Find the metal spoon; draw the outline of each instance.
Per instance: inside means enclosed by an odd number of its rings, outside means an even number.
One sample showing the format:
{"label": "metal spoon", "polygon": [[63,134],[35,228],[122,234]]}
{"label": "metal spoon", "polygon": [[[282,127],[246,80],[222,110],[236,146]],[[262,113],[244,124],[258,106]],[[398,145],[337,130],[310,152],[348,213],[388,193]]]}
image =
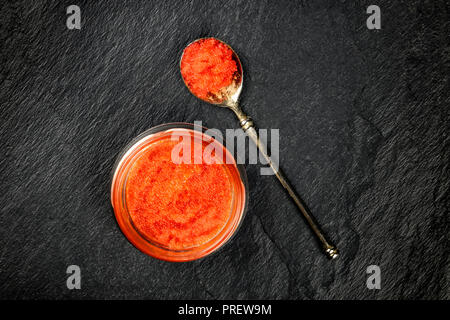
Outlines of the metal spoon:
{"label": "metal spoon", "polygon": [[[229,45],[220,40],[213,38],[230,48],[233,53],[233,58],[235,61],[238,69],[234,76],[233,83],[216,95],[210,95],[205,99],[199,97],[192,92],[184,78],[183,81],[191,93],[201,100],[220,107],[226,107],[232,110],[236,115],[244,132],[248,135],[258,148],[260,152],[267,161],[278,179],[295,203],[315,235],[322,245],[326,255],[332,259],[337,258],[339,254],[337,248],[328,241],[313,217],[301,199],[297,194],[280,169],[272,161],[270,157],[266,152],[267,148],[259,138],[252,119],[243,112],[239,105],[239,98],[243,85],[243,71],[241,63],[237,55]],[[191,42],[188,46],[193,43],[205,39],[204,37]],[[180,63],[181,68],[181,63],[183,56],[181,56]]]}

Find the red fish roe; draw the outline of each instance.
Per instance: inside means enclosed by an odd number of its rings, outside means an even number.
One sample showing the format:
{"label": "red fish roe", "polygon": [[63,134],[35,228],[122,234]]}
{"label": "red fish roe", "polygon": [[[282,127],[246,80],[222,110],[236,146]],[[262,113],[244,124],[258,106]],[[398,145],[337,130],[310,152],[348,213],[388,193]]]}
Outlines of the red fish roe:
{"label": "red fish roe", "polygon": [[[175,164],[171,159],[172,150],[178,142],[167,137],[153,143],[147,147],[133,165],[129,172],[125,194],[127,207],[132,221],[136,229],[149,240],[172,250],[181,250],[201,245],[209,241],[221,231],[229,219],[232,203],[232,195],[233,189],[228,173],[226,164]],[[201,143],[203,151],[207,145],[201,141],[192,143]]]}
{"label": "red fish roe", "polygon": [[232,84],[234,74],[237,70],[236,62],[232,58],[233,52],[229,47],[216,39],[212,38],[206,38],[195,42],[189,45],[184,51],[181,63],[181,73],[183,78],[187,85],[194,94],[200,98],[206,99],[211,95],[215,95],[222,89],[227,87]]}

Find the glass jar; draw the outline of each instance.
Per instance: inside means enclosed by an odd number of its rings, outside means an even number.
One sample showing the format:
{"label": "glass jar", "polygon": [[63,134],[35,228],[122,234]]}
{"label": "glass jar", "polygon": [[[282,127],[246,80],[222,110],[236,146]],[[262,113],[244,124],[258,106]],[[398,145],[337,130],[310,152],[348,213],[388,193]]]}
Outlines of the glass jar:
{"label": "glass jar", "polygon": [[[141,251],[151,256],[162,260],[178,262],[195,260],[206,256],[216,251],[231,239],[238,229],[245,215],[248,199],[248,187],[246,174],[243,166],[238,164],[233,156],[225,146],[205,132],[206,128],[186,123],[170,123],[154,127],[144,132],[130,142],[119,155],[114,166],[111,187],[111,201],[119,227],[130,242]],[[178,135],[188,134],[213,143],[220,144],[224,151],[226,170],[231,186],[231,208],[226,222],[218,233],[205,243],[179,250],[174,250],[143,235],[136,227],[128,210],[126,200],[127,180],[130,171],[137,159],[144,154],[145,149],[155,142],[172,135],[174,132]]]}

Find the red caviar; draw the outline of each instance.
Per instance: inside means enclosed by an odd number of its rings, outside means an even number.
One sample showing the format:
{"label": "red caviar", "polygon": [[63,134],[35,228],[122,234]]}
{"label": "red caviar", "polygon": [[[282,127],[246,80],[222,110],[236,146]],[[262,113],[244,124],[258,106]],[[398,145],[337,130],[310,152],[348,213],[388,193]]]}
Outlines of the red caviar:
{"label": "red caviar", "polygon": [[123,150],[115,165],[111,188],[111,201],[118,224],[129,241],[144,253],[163,260],[174,261],[188,261],[198,259],[212,253],[226,243],[239,227],[245,212],[247,197],[245,172],[241,166],[237,165],[231,153],[218,141],[200,131],[193,130],[194,125],[181,123],[161,125],[150,129],[139,136]]}
{"label": "red caviar", "polygon": [[[226,223],[230,215],[232,198],[232,186],[228,176],[226,165],[220,164],[194,164],[194,159],[192,158],[191,164],[175,164],[171,159],[172,150],[179,142],[173,141],[168,137],[152,144],[146,148],[131,168],[128,177],[126,192],[126,201],[130,216],[134,225],[142,235],[152,241],[172,250],[180,250],[201,245],[207,242],[220,232]],[[203,143],[202,150],[207,146]]]}
{"label": "red caviar", "polygon": [[237,67],[236,62],[233,58],[233,51],[225,44],[213,38],[206,38],[196,41],[185,48],[181,62],[181,73],[184,80],[192,93],[202,99],[206,99],[212,95],[216,95],[220,90],[227,87],[232,84]]}

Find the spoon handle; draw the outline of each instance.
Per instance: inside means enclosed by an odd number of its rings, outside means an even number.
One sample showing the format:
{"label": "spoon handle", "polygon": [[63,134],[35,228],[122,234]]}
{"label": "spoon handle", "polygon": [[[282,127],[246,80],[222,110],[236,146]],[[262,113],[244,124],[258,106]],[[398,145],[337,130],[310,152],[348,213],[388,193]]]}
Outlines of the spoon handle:
{"label": "spoon handle", "polygon": [[246,115],[238,105],[236,105],[230,108],[234,111],[238,118],[241,126],[245,133],[250,137],[270,166],[278,179],[295,203],[310,227],[322,245],[326,255],[331,259],[336,259],[339,255],[337,248],[328,241],[310,212],[280,169],[273,162],[271,158],[266,152],[267,148],[259,138],[253,123],[250,117]]}

